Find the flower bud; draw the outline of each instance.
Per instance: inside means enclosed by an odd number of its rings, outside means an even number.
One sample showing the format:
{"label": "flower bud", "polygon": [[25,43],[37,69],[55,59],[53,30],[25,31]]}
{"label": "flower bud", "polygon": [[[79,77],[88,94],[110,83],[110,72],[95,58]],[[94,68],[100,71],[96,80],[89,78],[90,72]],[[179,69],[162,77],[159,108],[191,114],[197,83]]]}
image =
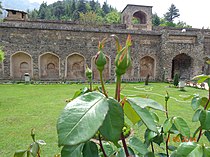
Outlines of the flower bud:
{"label": "flower bud", "polygon": [[87,65],[86,69],[85,74],[86,72],[86,76],[90,81],[92,78],[92,71]]}
{"label": "flower bud", "polygon": [[105,55],[102,50],[103,49],[106,38],[105,38],[101,41],[103,42],[99,42],[99,47],[98,45],[99,50],[97,54],[96,53],[95,63],[97,68],[100,72],[104,70],[104,66],[106,65],[106,59]]}
{"label": "flower bud", "polygon": [[165,99],[166,103],[168,101],[170,97],[168,93],[169,92],[166,92]]}
{"label": "flower bud", "polygon": [[130,49],[131,43],[131,39],[130,35],[128,35],[128,39],[127,37],[125,48],[124,46],[119,52],[119,46],[118,48],[118,52],[115,60],[116,72],[117,75],[121,75],[125,74],[127,70],[131,64]]}

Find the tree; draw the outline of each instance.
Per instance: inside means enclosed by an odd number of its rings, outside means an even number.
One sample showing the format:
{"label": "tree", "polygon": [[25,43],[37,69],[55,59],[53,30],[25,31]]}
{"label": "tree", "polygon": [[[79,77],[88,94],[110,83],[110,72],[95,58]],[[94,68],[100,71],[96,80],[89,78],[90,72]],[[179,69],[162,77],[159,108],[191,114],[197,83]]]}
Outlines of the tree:
{"label": "tree", "polygon": [[38,17],[41,19],[45,19],[46,17],[47,3],[43,2],[40,6],[38,13]]}
{"label": "tree", "polygon": [[83,0],[79,0],[78,5],[78,9],[77,7],[78,12],[82,13],[86,13],[87,12],[86,5],[85,1]]}
{"label": "tree", "polygon": [[102,7],[102,11],[103,9],[104,14],[108,14],[110,12],[110,8],[107,4],[105,1]]}
{"label": "tree", "polygon": [[120,14],[118,12],[114,11],[113,11],[109,13],[105,16],[105,21],[110,24],[119,24],[120,22]]}
{"label": "tree", "polygon": [[180,16],[179,12],[179,8],[178,10],[174,4],[171,4],[170,8],[168,9],[168,13],[167,11],[165,15],[164,13],[164,16],[165,20],[169,22],[173,22],[174,19]]}
{"label": "tree", "polygon": [[156,13],[152,15],[152,24],[155,26],[159,26],[161,23],[159,16],[158,17],[157,13]]}
{"label": "tree", "polygon": [[192,26],[186,24],[186,22],[180,21],[176,24],[176,27],[181,28],[192,28]]}
{"label": "tree", "polygon": [[1,5],[2,2],[0,0],[0,16],[2,13],[2,3]]}

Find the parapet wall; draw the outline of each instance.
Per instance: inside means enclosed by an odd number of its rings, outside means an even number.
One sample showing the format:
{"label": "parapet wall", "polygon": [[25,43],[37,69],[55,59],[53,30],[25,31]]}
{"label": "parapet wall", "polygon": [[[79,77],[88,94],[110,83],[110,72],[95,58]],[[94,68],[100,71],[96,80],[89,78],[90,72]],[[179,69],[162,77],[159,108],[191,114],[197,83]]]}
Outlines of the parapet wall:
{"label": "parapet wall", "polygon": [[[156,28],[150,31],[136,30],[128,30],[125,24],[119,25],[99,25],[95,26],[69,22],[43,21],[6,21],[0,24],[0,45],[2,45],[5,53],[5,60],[0,66],[0,79],[5,80],[23,80],[26,72],[30,74],[32,80],[85,80],[84,70],[87,64],[93,71],[93,79],[98,80],[99,76],[94,65],[94,56],[98,50],[98,42],[105,37],[109,37],[107,41],[105,45],[104,51],[107,57],[107,63],[104,73],[105,80],[114,80],[115,75],[114,68],[114,61],[116,53],[116,49],[114,40],[108,36],[112,34],[118,35],[123,45],[129,33],[132,37],[132,65],[123,78],[126,80],[143,80],[149,74],[151,80],[162,80],[164,74],[164,78],[171,78],[176,71],[189,79],[195,75],[202,73],[203,67],[205,66],[203,58],[210,54],[210,48],[208,30],[197,30],[182,32],[181,30],[159,29]],[[178,62],[179,58],[175,58],[181,54],[185,54],[180,58],[189,62],[186,66]],[[185,68],[187,65],[187,71]]]}

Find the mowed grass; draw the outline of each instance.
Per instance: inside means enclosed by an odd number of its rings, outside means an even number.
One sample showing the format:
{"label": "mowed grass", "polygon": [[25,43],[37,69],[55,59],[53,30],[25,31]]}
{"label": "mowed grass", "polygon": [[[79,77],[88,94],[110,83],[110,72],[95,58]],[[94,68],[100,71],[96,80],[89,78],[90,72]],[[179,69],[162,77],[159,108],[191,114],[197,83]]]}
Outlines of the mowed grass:
{"label": "mowed grass", "polygon": [[[26,149],[32,141],[30,134],[31,129],[35,127],[36,139],[42,139],[48,144],[41,147],[41,153],[43,157],[52,157],[56,154],[60,153],[60,149],[57,144],[57,138],[56,125],[57,119],[66,104],[65,100],[71,98],[75,91],[88,85],[85,84],[57,85],[33,85],[17,84],[13,85],[0,85],[0,157],[12,157],[16,150]],[[130,83],[126,84],[122,84],[122,94],[127,95],[146,95],[151,98],[164,105],[164,97],[167,90],[170,94],[169,105],[169,116],[179,116],[184,117],[193,132],[199,124],[191,122],[193,111],[190,105],[190,101],[183,101],[183,97],[185,97],[196,93],[203,96],[207,96],[208,92],[205,90],[187,87],[185,92],[179,91],[179,89],[169,87],[169,84],[163,83],[150,83],[147,87],[142,83]],[[113,96],[114,94],[115,84],[108,84],[106,86],[109,96]],[[134,133],[141,137],[142,137],[144,132],[143,128],[134,127],[139,130]],[[165,117],[164,113],[158,112],[162,123]],[[208,144],[208,143],[204,136],[201,141]]]}

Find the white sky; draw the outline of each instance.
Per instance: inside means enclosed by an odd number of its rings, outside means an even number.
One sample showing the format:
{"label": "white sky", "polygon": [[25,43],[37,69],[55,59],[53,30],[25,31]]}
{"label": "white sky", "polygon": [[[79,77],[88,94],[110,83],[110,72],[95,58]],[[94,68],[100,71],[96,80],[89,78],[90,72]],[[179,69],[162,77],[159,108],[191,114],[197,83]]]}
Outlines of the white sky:
{"label": "white sky", "polygon": [[[210,0],[161,0],[107,0],[107,3],[111,5],[112,7],[116,7],[119,11],[122,11],[127,4],[144,5],[154,6],[153,7],[153,13],[157,13],[161,18],[168,10],[168,9],[172,3],[179,9],[180,15],[179,19],[177,19],[176,23],[178,20],[186,22],[189,25],[193,26],[195,28],[202,28],[202,27],[206,28],[210,28],[210,8],[209,10],[210,4]],[[30,0],[32,2],[36,2],[41,3],[44,1],[48,3],[46,4],[50,4],[58,0]],[[102,5],[105,0],[99,0],[99,1]]]}

